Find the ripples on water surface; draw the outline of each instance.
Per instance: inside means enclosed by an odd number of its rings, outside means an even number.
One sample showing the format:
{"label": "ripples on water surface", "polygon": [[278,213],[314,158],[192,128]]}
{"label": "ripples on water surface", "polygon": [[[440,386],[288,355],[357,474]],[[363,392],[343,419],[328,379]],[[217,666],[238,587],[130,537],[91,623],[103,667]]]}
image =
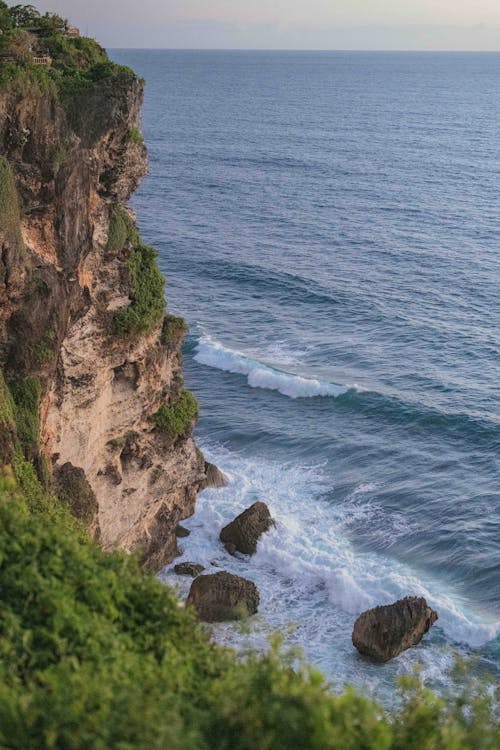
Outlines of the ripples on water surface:
{"label": "ripples on water surface", "polygon": [[[186,316],[192,328],[185,350],[186,380],[202,404],[197,440],[232,479],[227,489],[202,493],[183,557],[208,564],[213,560],[258,582],[263,606],[248,635],[233,626],[217,626],[218,637],[228,643],[261,645],[270,629],[295,623],[294,640],[331,679],[368,684],[383,694],[395,676],[421,661],[430,679],[441,680],[454,651],[477,654],[484,663],[498,668],[500,606],[499,381],[500,329],[499,278],[500,54],[288,53],[122,51],[114,55],[147,79],[144,125],[152,169],[133,201],[144,238],[159,249],[161,267],[170,282],[167,292],[170,311]],[[440,620],[422,644],[384,667],[369,665],[353,651],[350,641],[352,622],[361,609],[411,593],[423,593],[440,612]],[[231,559],[217,542],[219,528],[257,498],[267,502],[278,522],[251,560]]]}

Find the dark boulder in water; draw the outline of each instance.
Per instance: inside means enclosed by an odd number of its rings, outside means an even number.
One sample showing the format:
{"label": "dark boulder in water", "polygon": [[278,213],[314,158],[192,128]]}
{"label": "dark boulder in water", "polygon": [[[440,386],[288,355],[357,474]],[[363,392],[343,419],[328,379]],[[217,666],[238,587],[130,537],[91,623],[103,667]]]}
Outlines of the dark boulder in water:
{"label": "dark boulder in water", "polygon": [[266,504],[262,502],[256,502],[234,519],[231,523],[224,527],[220,533],[220,538],[229,553],[233,554],[238,551],[244,554],[255,554],[258,541],[261,535],[267,531],[274,525],[274,521],[271,516],[268,508]]}
{"label": "dark boulder in water", "polygon": [[218,467],[211,463],[205,461],[205,477],[201,482],[199,486],[199,491],[209,488],[221,488],[226,486],[230,483],[228,479]]}
{"label": "dark boulder in water", "polygon": [[430,628],[438,618],[438,613],[431,609],[423,597],[407,597],[389,605],[379,606],[362,613],[355,622],[352,637],[352,642],[359,652],[379,662],[385,662],[393,658],[405,650],[419,643],[423,636]]}
{"label": "dark boulder in water", "polygon": [[201,574],[205,568],[203,565],[197,563],[191,562],[182,562],[174,565],[174,573],[178,575],[185,575],[190,576],[194,578]]}
{"label": "dark boulder in water", "polygon": [[243,619],[248,616],[257,612],[260,598],[257,588],[253,582],[225,571],[217,572],[219,573],[198,576],[192,583],[186,603],[195,607],[201,620],[208,622],[213,622]]}
{"label": "dark boulder in water", "polygon": [[175,536],[178,538],[184,538],[189,536],[191,532],[180,524],[179,523],[176,527],[175,532]]}

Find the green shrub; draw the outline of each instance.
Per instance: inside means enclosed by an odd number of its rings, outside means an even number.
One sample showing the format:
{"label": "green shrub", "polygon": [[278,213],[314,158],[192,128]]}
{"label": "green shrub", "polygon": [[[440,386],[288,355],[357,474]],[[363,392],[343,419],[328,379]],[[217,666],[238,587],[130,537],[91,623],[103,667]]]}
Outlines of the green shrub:
{"label": "green shrub", "polygon": [[116,206],[111,215],[108,233],[107,250],[114,253],[120,252],[129,243],[132,247],[130,253],[128,265],[130,289],[130,303],[128,307],[118,310],[113,317],[114,332],[119,335],[130,335],[148,331],[158,322],[164,314],[166,304],[164,296],[165,281],[158,267],[156,250],[143,244],[136,226],[129,213],[122,206]]}
{"label": "green shrub", "polygon": [[195,397],[186,389],[183,388],[178,398],[173,404],[163,404],[155,416],[155,421],[157,428],[171,439],[174,440],[183,435],[190,426],[196,419],[198,415],[198,403]]}
{"label": "green shrub", "polygon": [[70,463],[66,463],[57,469],[56,473],[56,489],[57,497],[71,509],[72,514],[86,524],[92,522],[96,516],[98,511],[98,504],[94,493],[82,469],[74,466]]}
{"label": "green shrub", "polygon": [[5,427],[14,427],[15,423],[14,411],[15,407],[10,391],[5,382],[3,372],[0,368],[0,428]]}
{"label": "green shrub", "polygon": [[0,747],[15,750],[32,748],[82,750],[378,750],[497,750],[499,737],[494,694],[462,680],[457,696],[446,701],[425,690],[417,679],[403,689],[400,708],[391,715],[370,699],[349,688],[338,694],[331,692],[320,674],[304,665],[296,654],[285,655],[276,641],[266,654],[240,657],[210,641],[189,610],[181,609],[173,592],[140,569],[135,559],[119,553],[105,554],[79,531],[65,514],[30,512],[23,493],[7,471],[0,475],[0,589],[2,593],[0,636]]}
{"label": "green shrub", "polygon": [[111,215],[108,232],[107,249],[112,252],[119,252],[124,248],[127,241],[137,246],[141,243],[139,234],[131,217],[123,207],[118,205],[116,206]]}
{"label": "green shrub", "polygon": [[140,130],[134,127],[129,129],[128,134],[128,138],[129,142],[141,145],[145,142],[142,134]]}
{"label": "green shrub", "polygon": [[4,156],[0,156],[0,234],[3,234],[7,241],[14,244],[22,245],[21,230],[21,217],[19,197],[12,172],[8,163]]}
{"label": "green shrub", "polygon": [[55,357],[56,351],[56,335],[54,331],[49,330],[44,333],[36,347],[35,352],[35,361],[36,365],[41,366],[50,362]]}
{"label": "green shrub", "polygon": [[130,305],[126,308],[117,311],[114,316],[114,324],[115,332],[119,335],[129,335],[148,331],[160,320],[164,313],[166,305],[164,295],[165,281],[157,265],[157,252],[152,248],[141,244],[132,250],[129,261],[129,270],[131,291],[130,296]]}
{"label": "green shrub", "polygon": [[162,328],[161,339],[161,343],[165,345],[174,345],[178,343],[182,337],[189,329],[187,323],[184,318],[167,314],[164,319]]}
{"label": "green shrub", "polygon": [[38,452],[39,434],[40,428],[39,407],[41,395],[41,386],[38,378],[33,377],[23,378],[10,382],[9,386],[15,406],[15,418],[18,438],[23,449],[26,455],[33,457]]}

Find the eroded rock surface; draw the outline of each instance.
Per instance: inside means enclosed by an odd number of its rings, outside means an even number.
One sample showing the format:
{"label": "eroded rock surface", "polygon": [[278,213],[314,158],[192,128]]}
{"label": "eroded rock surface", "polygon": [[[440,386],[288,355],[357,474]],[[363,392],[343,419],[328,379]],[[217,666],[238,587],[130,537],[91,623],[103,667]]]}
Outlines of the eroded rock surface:
{"label": "eroded rock surface", "polygon": [[229,480],[217,466],[209,462],[205,462],[205,478],[201,483],[199,489],[201,490],[209,488],[221,488],[226,486],[229,484]]}
{"label": "eroded rock surface", "polygon": [[[69,480],[69,466],[76,467],[72,480],[93,493],[96,505],[85,509],[104,549],[120,548],[138,553],[148,569],[158,569],[177,554],[175,529],[179,521],[193,514],[198,487],[206,480],[205,462],[192,437],[190,425],[173,441],[156,429],[154,414],[165,404],[174,403],[182,387],[180,350],[184,328],[166,341],[161,318],[130,335],[120,335],[113,324],[115,313],[131,304],[131,241],[125,238],[114,248],[109,245],[110,227],[117,212],[132,217],[127,202],[147,170],[147,152],[141,140],[129,135],[139,129],[143,89],[142,82],[125,69],[77,95],[69,111],[58,98],[33,86],[25,95],[5,87],[0,94],[0,156],[7,164],[16,186],[12,206],[19,204],[19,216],[13,216],[12,227],[0,223],[0,365],[7,381],[30,377],[41,383],[39,452],[46,464]],[[6,436],[0,452],[9,460],[10,444]]]}
{"label": "eroded rock surface", "polygon": [[423,597],[407,597],[392,604],[373,608],[361,614],[354,624],[352,639],[353,644],[360,652],[376,661],[385,662],[393,658],[405,650],[419,643],[423,636],[430,628],[438,618],[438,613],[430,608]]}
{"label": "eroded rock surface", "polygon": [[253,582],[225,571],[217,572],[219,573],[198,576],[192,583],[187,600],[187,604],[195,607],[201,620],[211,622],[242,619],[257,612],[259,603],[259,594],[257,588]]}
{"label": "eroded rock surface", "polygon": [[256,502],[238,516],[220,532],[220,538],[229,553],[233,554],[238,551],[244,554],[255,554],[258,541],[263,533],[269,530],[274,524],[272,517],[266,504],[262,502]]}
{"label": "eroded rock surface", "polygon": [[195,578],[201,574],[206,568],[202,565],[197,563],[191,562],[182,562],[174,565],[174,573],[178,575],[182,575],[189,576]]}

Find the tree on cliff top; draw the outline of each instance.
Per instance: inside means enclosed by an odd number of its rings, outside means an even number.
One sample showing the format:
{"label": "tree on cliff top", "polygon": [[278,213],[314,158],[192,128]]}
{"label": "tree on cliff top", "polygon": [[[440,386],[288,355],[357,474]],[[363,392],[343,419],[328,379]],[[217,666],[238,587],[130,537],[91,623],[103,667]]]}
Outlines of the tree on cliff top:
{"label": "tree on cliff top", "polygon": [[12,20],[9,8],[3,0],[0,0],[0,32],[4,32],[12,27]]}

